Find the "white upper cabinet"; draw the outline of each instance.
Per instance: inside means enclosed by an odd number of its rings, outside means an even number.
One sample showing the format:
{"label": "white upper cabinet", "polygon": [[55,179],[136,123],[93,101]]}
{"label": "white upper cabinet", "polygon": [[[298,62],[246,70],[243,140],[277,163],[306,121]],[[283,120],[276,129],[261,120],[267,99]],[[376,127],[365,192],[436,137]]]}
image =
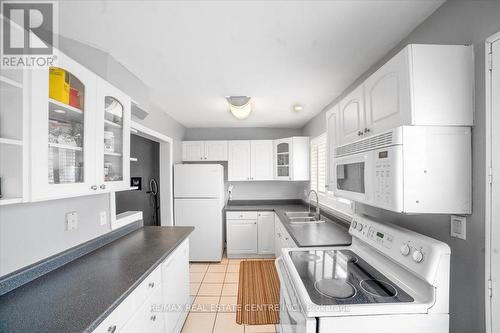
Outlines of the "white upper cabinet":
{"label": "white upper cabinet", "polygon": [[229,141],[228,146],[229,150],[228,163],[228,181],[246,181],[250,180],[251,176],[251,145],[250,141]]}
{"label": "white upper cabinet", "polygon": [[340,119],[339,105],[338,104],[326,112],[327,138],[327,168],[328,172],[327,177],[327,181],[328,189],[333,190],[336,186],[335,187],[336,179],[336,170],[334,162],[334,149],[338,144],[340,140],[340,133],[339,129]]}
{"label": "white upper cabinet", "polygon": [[364,92],[362,84],[354,90],[340,102],[340,122],[342,141],[344,143],[355,141],[363,135],[365,121],[364,98]]}
{"label": "white upper cabinet", "polygon": [[274,178],[277,180],[304,181],[309,181],[309,137],[292,137],[289,138],[274,140],[274,171],[275,173]]}
{"label": "white upper cabinet", "polygon": [[97,80],[98,89],[97,106],[96,138],[97,166],[96,172],[98,179],[97,183],[100,189],[105,189],[113,191],[123,190],[129,187],[130,169],[130,116],[131,98],[104,80]]}
{"label": "white upper cabinet", "polygon": [[364,86],[366,101],[365,115],[366,119],[365,125],[366,131],[363,129],[364,135],[368,134],[376,134],[388,129],[396,127],[402,124],[408,124],[411,122],[410,117],[410,92],[409,85],[408,56],[408,49],[406,48],[399,53],[385,64],[365,81]]}
{"label": "white upper cabinet", "polygon": [[228,146],[227,141],[182,141],[182,157],[183,161],[228,161]]}
{"label": "white upper cabinet", "polygon": [[96,92],[97,76],[79,64],[63,54],[59,52],[57,67],[32,70],[31,91],[31,189],[32,200],[40,200],[90,194],[98,191],[96,176],[96,125]]}
{"label": "white upper cabinet", "polygon": [[251,141],[229,141],[228,176],[228,181],[248,181],[269,180],[273,179],[273,140],[253,140]]}
{"label": "white upper cabinet", "polygon": [[339,103],[340,111],[340,124],[339,129],[341,138],[337,145],[343,145],[404,125],[469,126],[473,125],[473,72],[473,52],[471,46],[457,45],[424,45],[410,44],[381,67]]}
{"label": "white upper cabinet", "polygon": [[251,180],[273,180],[274,176],[273,169],[273,140],[252,140],[251,143]]}
{"label": "white upper cabinet", "polygon": [[204,142],[202,141],[185,141],[183,142],[182,143],[182,157],[183,161],[200,161],[204,160],[205,155]]}
{"label": "white upper cabinet", "polygon": [[228,159],[228,148],[227,141],[205,141],[205,160],[208,161],[227,161]]}
{"label": "white upper cabinet", "polygon": [[85,195],[114,190],[123,190],[128,188],[129,168],[129,150],[130,98],[73,60],[58,51],[57,66],[32,71],[30,91],[31,150],[30,161],[31,200],[35,201]]}

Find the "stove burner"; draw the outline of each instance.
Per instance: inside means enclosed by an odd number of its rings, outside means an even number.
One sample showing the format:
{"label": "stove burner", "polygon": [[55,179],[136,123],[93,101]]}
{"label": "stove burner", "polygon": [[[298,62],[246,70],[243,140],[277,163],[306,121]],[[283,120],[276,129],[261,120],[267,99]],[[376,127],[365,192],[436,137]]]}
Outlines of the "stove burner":
{"label": "stove burner", "polygon": [[374,296],[379,297],[393,297],[397,295],[397,290],[390,284],[386,282],[378,280],[363,280],[360,284],[361,288],[368,293]]}
{"label": "stove burner", "polygon": [[321,279],[323,280],[316,281],[314,285],[317,291],[324,295],[328,297],[335,298],[349,298],[355,295],[356,291],[352,284],[345,280],[337,279]]}
{"label": "stove burner", "polygon": [[306,261],[316,261],[321,260],[321,257],[318,255],[312,253],[306,252],[308,253],[301,253],[300,255],[300,259]]}

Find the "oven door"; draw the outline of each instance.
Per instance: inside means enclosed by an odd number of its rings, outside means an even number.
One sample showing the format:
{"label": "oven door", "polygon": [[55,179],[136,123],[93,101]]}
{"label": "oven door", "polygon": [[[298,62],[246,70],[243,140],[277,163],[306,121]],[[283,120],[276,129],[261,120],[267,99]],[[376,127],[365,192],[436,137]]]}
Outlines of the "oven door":
{"label": "oven door", "polygon": [[275,263],[280,281],[280,322],[278,326],[280,333],[316,333],[316,318],[307,318],[303,312],[296,292],[286,270],[285,265],[282,259],[278,258]]}
{"label": "oven door", "polygon": [[335,185],[334,194],[339,197],[342,197],[356,201],[363,202],[368,202],[370,198],[370,185],[369,172],[372,153],[370,152],[335,158]]}

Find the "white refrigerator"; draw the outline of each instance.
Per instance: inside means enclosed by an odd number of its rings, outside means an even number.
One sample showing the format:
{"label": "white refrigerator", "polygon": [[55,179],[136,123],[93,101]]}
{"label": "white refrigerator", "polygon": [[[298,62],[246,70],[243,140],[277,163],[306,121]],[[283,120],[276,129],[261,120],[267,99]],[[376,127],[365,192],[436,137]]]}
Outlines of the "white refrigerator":
{"label": "white refrigerator", "polygon": [[193,226],[196,230],[191,234],[189,243],[190,249],[190,261],[201,261],[216,262],[221,261],[223,252],[223,208],[225,203],[224,180],[224,170],[222,165],[216,164],[178,164],[174,166],[174,220],[176,226]]}

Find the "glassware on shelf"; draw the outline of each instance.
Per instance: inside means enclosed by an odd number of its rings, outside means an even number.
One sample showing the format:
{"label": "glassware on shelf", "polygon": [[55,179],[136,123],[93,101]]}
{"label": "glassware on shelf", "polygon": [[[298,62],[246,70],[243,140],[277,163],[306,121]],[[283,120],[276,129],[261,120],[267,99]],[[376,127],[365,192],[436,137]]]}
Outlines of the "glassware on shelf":
{"label": "glassware on shelf", "polygon": [[77,151],[75,150],[57,147],[49,147],[48,170],[49,171],[48,178],[50,184],[62,184],[83,182],[83,151]]}
{"label": "glassware on shelf", "polygon": [[115,150],[115,144],[114,133],[111,131],[104,131],[104,151],[107,152],[114,152]]}
{"label": "glassware on shelf", "polygon": [[81,81],[71,73],[61,68],[51,67],[49,71],[49,75],[48,132],[48,143],[49,147],[48,160],[48,180],[50,184],[66,184],[83,182],[84,174],[83,170],[84,162],[84,124],[85,120],[84,111],[84,96],[85,88]]}

